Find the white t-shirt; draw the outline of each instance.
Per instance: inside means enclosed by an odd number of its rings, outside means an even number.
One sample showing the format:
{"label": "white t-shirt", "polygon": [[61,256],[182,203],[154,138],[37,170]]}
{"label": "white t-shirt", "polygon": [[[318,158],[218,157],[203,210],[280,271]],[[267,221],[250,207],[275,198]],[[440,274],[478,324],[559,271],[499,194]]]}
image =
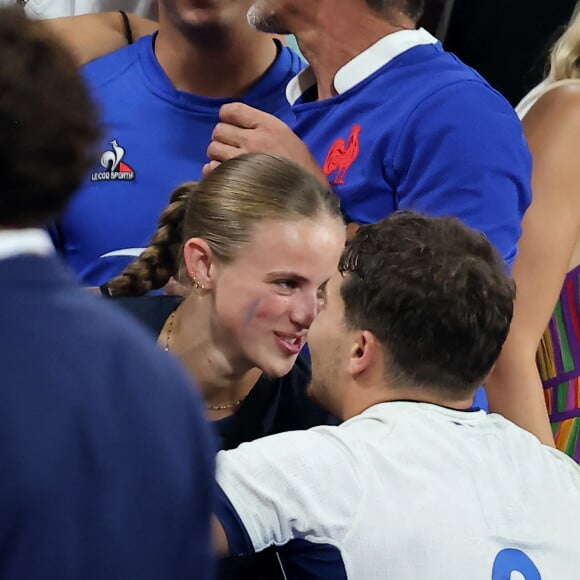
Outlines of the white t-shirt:
{"label": "white t-shirt", "polygon": [[[425,403],[393,402],[376,405],[338,427],[318,427],[307,431],[278,434],[218,454],[217,478],[220,489],[218,516],[226,530],[232,553],[258,552],[271,545],[298,540],[315,550],[324,548],[320,559],[308,559],[309,572],[294,577],[369,580],[509,580],[511,571],[519,571],[524,580],[572,580],[580,577],[580,467],[564,454],[539,443],[535,437],[500,416],[479,411],[457,411]],[[320,572],[314,571],[314,562],[321,565]]]}
{"label": "white t-shirt", "polygon": [[0,7],[15,5],[23,5],[26,14],[32,18],[52,18],[90,13],[105,12],[122,10],[143,16],[156,19],[157,15],[157,4],[156,0],[23,0],[20,2],[17,0],[0,0]]}

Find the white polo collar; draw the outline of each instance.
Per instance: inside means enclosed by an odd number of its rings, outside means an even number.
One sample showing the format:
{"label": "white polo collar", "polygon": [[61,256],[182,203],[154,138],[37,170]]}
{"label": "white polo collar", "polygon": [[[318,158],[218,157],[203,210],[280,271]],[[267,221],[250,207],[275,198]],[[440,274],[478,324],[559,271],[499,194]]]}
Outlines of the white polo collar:
{"label": "white polo collar", "polygon": [[[404,30],[389,34],[384,37],[343,66],[336,74],[334,80],[334,87],[338,94],[342,94],[370,76],[386,64],[401,54],[416,46],[434,44],[439,43],[438,39],[421,27],[416,30]],[[290,81],[286,89],[286,96],[289,103],[293,106],[302,95],[317,83],[312,68],[309,66]]]}
{"label": "white polo collar", "polygon": [[29,254],[45,256],[50,255],[54,253],[54,247],[50,237],[45,230],[37,228],[25,228],[27,229],[7,230],[0,230],[0,259],[6,259],[25,254]]}

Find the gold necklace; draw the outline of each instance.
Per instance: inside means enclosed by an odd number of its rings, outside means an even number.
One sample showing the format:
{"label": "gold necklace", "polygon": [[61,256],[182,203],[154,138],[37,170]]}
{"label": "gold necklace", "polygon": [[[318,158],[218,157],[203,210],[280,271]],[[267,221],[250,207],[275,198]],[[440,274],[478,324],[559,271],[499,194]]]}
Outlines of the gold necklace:
{"label": "gold necklace", "polygon": [[[209,410],[225,410],[237,407],[239,405],[246,399],[247,395],[242,398],[232,403],[223,405],[214,405],[206,403],[206,408]],[[176,311],[174,310],[170,315],[167,329],[167,333],[164,348],[164,352],[169,352],[170,348],[170,343],[173,325],[175,317]]]}
{"label": "gold necklace", "polygon": [[247,395],[242,398],[232,403],[223,405],[218,405],[206,404],[206,408],[209,410],[225,410],[233,408],[238,406],[239,405],[246,399]]}
{"label": "gold necklace", "polygon": [[169,348],[170,340],[173,324],[175,317],[175,310],[174,310],[169,317],[169,321],[164,349],[165,352],[169,352]]}

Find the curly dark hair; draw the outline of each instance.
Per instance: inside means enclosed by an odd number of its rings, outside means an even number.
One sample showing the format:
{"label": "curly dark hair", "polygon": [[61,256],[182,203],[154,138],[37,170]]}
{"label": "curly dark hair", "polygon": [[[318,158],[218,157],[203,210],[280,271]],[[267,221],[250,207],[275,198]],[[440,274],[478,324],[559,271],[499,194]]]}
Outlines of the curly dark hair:
{"label": "curly dark hair", "polygon": [[345,321],[350,328],[370,330],[383,345],[388,374],[394,385],[410,385],[439,389],[453,395],[466,395],[483,382],[498,357],[508,332],[512,316],[515,287],[499,254],[483,234],[469,228],[454,217],[428,218],[413,212],[399,212],[376,224],[363,226],[345,251],[338,268],[344,277],[341,292],[345,307]]}
{"label": "curly dark hair", "polygon": [[372,9],[381,14],[387,15],[391,10],[397,10],[408,16],[417,23],[424,11],[425,0],[366,0],[366,2]]}
{"label": "curly dark hair", "polygon": [[20,10],[14,9],[0,9],[0,133],[2,137],[0,148],[0,225],[11,227],[22,227],[40,225],[48,222],[62,210],[80,184],[92,161],[92,150],[99,133],[97,115],[74,61],[65,49],[45,31],[40,23],[27,20]]}

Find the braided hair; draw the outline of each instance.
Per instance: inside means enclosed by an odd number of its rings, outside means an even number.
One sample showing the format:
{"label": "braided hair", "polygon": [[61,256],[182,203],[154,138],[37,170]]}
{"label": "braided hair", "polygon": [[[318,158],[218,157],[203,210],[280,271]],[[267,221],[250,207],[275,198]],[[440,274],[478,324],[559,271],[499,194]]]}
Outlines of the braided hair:
{"label": "braided hair", "polygon": [[182,243],[183,222],[187,203],[197,185],[196,181],[179,186],[171,196],[169,204],[162,213],[159,219],[158,228],[149,245],[134,262],[127,266],[121,274],[110,281],[107,285],[108,293],[112,296],[133,296],[146,295],[149,291],[164,287],[172,276],[177,276],[179,268]]}

